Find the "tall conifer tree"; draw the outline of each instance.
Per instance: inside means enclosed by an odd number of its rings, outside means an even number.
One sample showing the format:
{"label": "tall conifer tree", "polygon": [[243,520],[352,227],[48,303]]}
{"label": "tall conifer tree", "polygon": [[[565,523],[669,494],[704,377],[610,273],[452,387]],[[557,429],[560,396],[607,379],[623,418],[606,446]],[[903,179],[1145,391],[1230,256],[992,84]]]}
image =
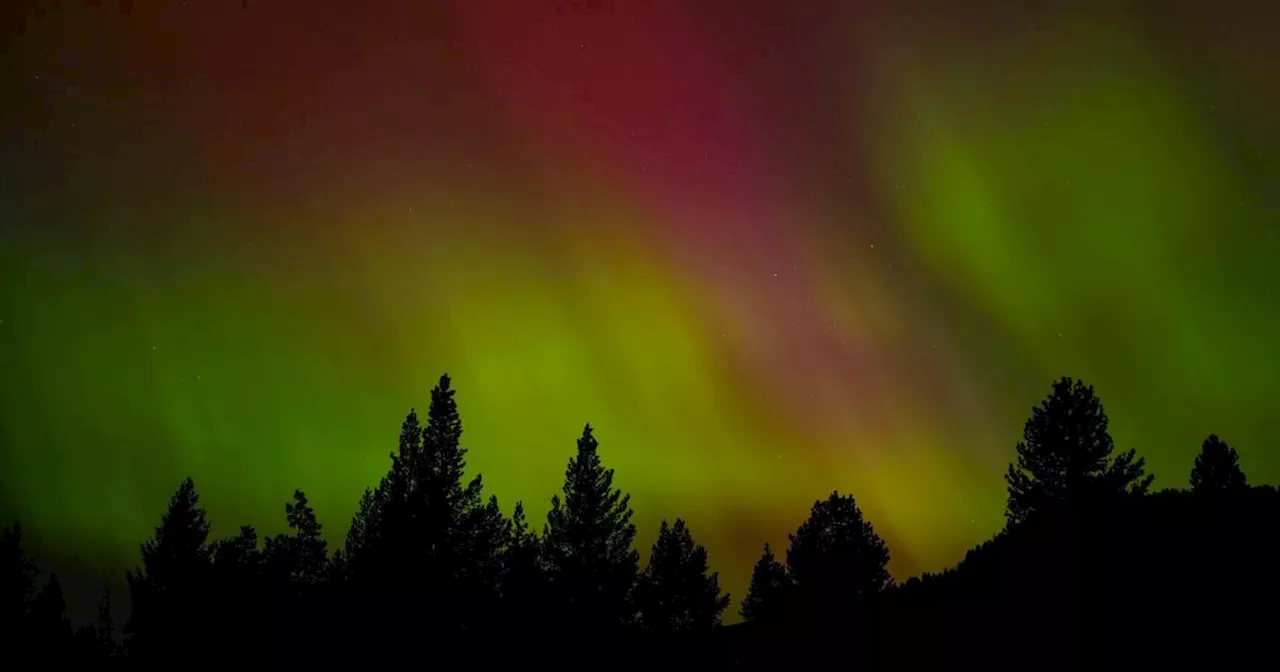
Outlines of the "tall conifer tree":
{"label": "tall conifer tree", "polygon": [[1239,456],[1233,448],[1214,434],[1210,434],[1203,442],[1201,452],[1195,459],[1195,465],[1190,476],[1190,484],[1193,492],[1202,493],[1239,492],[1248,487],[1246,476],[1239,466]]}
{"label": "tall conifer tree", "polygon": [[635,592],[635,603],[641,625],[648,630],[661,633],[690,632],[705,631],[718,625],[722,614],[729,604],[730,596],[721,592],[718,580],[718,574],[709,570],[706,548],[696,544],[683,520],[677,519],[673,525],[662,522],[647,565],[640,575]]}
{"label": "tall conifer tree", "polygon": [[789,537],[790,543],[787,553],[787,572],[795,584],[796,608],[808,616],[820,618],[828,617],[864,603],[893,583],[887,567],[890,556],[887,546],[864,517],[852,495],[841,496],[838,492],[832,492],[828,498],[814,502],[809,518]]}
{"label": "tall conifer tree", "polygon": [[151,659],[168,658],[184,650],[202,647],[208,618],[206,595],[211,575],[211,550],[207,544],[210,526],[192,480],[184,480],[170,500],[168,508],[152,538],[141,546],[143,566],[127,575],[133,603],[131,617],[126,629],[131,638],[131,648],[136,655]]}
{"label": "tall conifer tree", "polygon": [[767,542],[760,557],[754,566],[747,594],[740,610],[744,622],[753,624],[776,625],[784,621],[789,598],[793,585],[784,565],[777,560],[769,544]]}
{"label": "tall conifer tree", "polygon": [[543,538],[543,554],[553,599],[565,618],[585,627],[605,628],[622,624],[628,620],[628,597],[636,578],[638,554],[632,547],[636,532],[628,496],[613,487],[614,470],[603,467],[591,426],[587,425],[577,443],[577,454],[568,461],[562,497],[553,497]]}
{"label": "tall conifer tree", "polygon": [[1023,440],[1016,445],[1017,461],[1009,466],[1006,476],[1008,491],[1007,516],[1011,522],[1021,522],[1039,511],[1063,509],[1078,500],[1125,493],[1145,494],[1154,477],[1145,474],[1145,461],[1132,450],[1112,457],[1113,441],[1108,432],[1108,418],[1092,386],[1065,377],[1054,383],[1052,391],[1025,423]]}

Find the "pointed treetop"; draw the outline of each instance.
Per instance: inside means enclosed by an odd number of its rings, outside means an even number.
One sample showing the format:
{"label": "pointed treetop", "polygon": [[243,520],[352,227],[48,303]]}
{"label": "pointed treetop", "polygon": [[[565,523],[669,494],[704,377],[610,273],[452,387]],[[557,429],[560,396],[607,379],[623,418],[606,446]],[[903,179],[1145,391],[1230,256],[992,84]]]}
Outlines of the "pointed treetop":
{"label": "pointed treetop", "polygon": [[662,521],[657,539],[653,545],[648,564],[640,576],[635,591],[635,602],[639,612],[640,623],[647,629],[660,632],[673,632],[704,630],[718,625],[721,613],[729,604],[729,596],[721,593],[717,573],[709,571],[706,548],[695,543],[689,530],[681,518],[672,525]]}
{"label": "pointed treetop", "polygon": [[562,496],[553,497],[542,539],[543,551],[552,585],[556,585],[560,606],[571,606],[574,617],[600,625],[621,623],[625,618],[627,595],[634,581],[639,555],[631,546],[636,532],[629,503],[629,496],[613,486],[613,470],[603,466],[590,425],[586,425],[577,443],[577,453],[568,460]]}
{"label": "pointed treetop", "polygon": [[438,385],[432,389],[426,427],[422,430],[423,444],[423,459],[414,474],[419,486],[424,489],[424,496],[437,507],[442,506],[455,517],[468,508],[483,506],[481,495],[481,481],[473,478],[470,483],[463,484],[467,451],[461,444],[463,426],[455,399],[455,390],[450,388],[450,377],[446,374],[441,376]]}
{"label": "pointed treetop", "polygon": [[441,376],[439,382],[431,391],[431,402],[428,411],[427,425],[423,431],[424,450],[431,452],[459,452],[458,460],[465,451],[458,448],[463,429],[455,398],[456,391],[450,388],[450,377],[446,374]]}
{"label": "pointed treetop", "polygon": [[762,553],[753,569],[748,591],[739,612],[746,623],[777,623],[785,617],[786,604],[792,584],[784,566],[777,561],[770,545],[765,542]]}
{"label": "pointed treetop", "polygon": [[1064,377],[1053,383],[1051,392],[1033,411],[1024,426],[1023,439],[1016,446],[1017,460],[1010,464],[1005,476],[1009,494],[1006,515],[1011,522],[1020,522],[1041,511],[1059,508],[1078,499],[1095,496],[1145,492],[1153,479],[1145,473],[1145,461],[1132,450],[1113,456],[1114,444],[1108,430],[1109,420],[1093,387],[1080,381]]}
{"label": "pointed treetop", "polygon": [[211,527],[204,509],[199,504],[199,497],[192,479],[185,478],[170,499],[168,509],[162,516],[160,525],[156,527],[154,537],[142,545],[143,564],[148,573],[175,571],[192,563],[200,564],[209,561],[209,549],[206,545]]}
{"label": "pointed treetop", "polygon": [[34,600],[30,609],[30,616],[46,631],[40,634],[55,637],[59,635],[67,636],[71,634],[69,623],[66,616],[66,604],[59,576],[55,573],[50,575],[47,581]]}
{"label": "pointed treetop", "polygon": [[437,417],[444,413],[456,413],[455,390],[451,388],[451,378],[445,373],[440,378],[437,384],[431,391],[431,402],[428,413],[429,417]]}
{"label": "pointed treetop", "polygon": [[815,595],[821,593],[823,598],[840,597],[846,598],[875,593],[891,585],[892,579],[886,568],[891,555],[887,546],[864,517],[853,496],[833,491],[827,499],[815,501],[809,516],[790,537],[787,559],[788,572],[800,588]]}
{"label": "pointed treetop", "polygon": [[318,520],[313,509],[309,506],[309,502],[302,490],[295,490],[294,497],[295,503],[286,503],[286,517],[289,527],[298,531],[299,536],[319,538],[323,526]]}
{"label": "pointed treetop", "polygon": [[322,580],[327,554],[327,542],[321,535],[322,525],[318,520],[303,491],[295,490],[293,502],[285,503],[287,525],[296,532],[292,535],[280,535],[268,538],[265,549],[266,557],[273,568],[291,580],[313,584]]}
{"label": "pointed treetop", "polygon": [[1193,492],[1204,493],[1238,491],[1248,487],[1246,476],[1239,466],[1239,456],[1235,449],[1214,434],[1210,434],[1202,444],[1201,452],[1195,459],[1195,464],[1190,476],[1190,484]]}
{"label": "pointed treetop", "polygon": [[511,522],[512,538],[514,542],[518,543],[523,540],[529,533],[529,527],[523,505],[521,500],[516,500]]}
{"label": "pointed treetop", "polygon": [[0,597],[0,609],[22,609],[26,602],[33,596],[35,588],[36,567],[22,548],[22,526],[16,522],[12,525],[4,527],[0,534],[0,574],[5,582],[0,587],[5,591]]}
{"label": "pointed treetop", "polygon": [[[398,454],[400,459],[409,459],[421,450],[422,442],[422,430],[415,410],[413,408],[406,417],[402,425],[399,441]],[[393,460],[397,456],[393,455]]]}

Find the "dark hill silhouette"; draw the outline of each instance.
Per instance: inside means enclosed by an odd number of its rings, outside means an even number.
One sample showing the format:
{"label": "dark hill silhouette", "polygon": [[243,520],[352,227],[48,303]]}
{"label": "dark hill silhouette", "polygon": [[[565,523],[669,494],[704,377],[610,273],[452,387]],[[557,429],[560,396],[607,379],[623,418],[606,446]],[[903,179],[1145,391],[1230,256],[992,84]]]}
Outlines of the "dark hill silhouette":
{"label": "dark hill silhouette", "polygon": [[1228,660],[1272,660],[1270,635],[1264,632],[1275,622],[1280,583],[1280,491],[1266,485],[1209,501],[1186,491],[1166,490],[1147,496],[1080,506],[1070,516],[1042,517],[1010,527],[971,550],[958,565],[943,572],[912,579],[887,592],[871,623],[860,633],[833,641],[805,632],[746,624],[732,628],[732,646],[746,669],[774,669],[799,662],[797,652],[804,652],[809,663],[865,656],[865,662],[886,669],[922,669],[954,665],[959,661],[981,661],[980,669],[1112,669],[1130,665],[1183,664],[1200,654],[1212,657],[1216,669],[1235,669]]}

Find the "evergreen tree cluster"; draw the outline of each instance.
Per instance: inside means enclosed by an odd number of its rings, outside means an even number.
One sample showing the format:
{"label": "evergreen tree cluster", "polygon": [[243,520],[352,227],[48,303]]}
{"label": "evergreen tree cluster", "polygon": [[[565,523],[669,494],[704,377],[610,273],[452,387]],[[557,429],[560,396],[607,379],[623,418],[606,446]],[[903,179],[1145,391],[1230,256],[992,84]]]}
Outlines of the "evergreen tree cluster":
{"label": "evergreen tree cluster", "polygon": [[[730,599],[684,520],[664,521],[642,568],[629,496],[616,486],[590,425],[584,427],[541,530],[533,528],[520,501],[507,518],[494,495],[485,496],[481,475],[468,478],[462,424],[448,375],[434,387],[424,424],[412,409],[404,421],[385,477],[363,493],[343,546],[330,552],[319,520],[302,490],[283,506],[289,532],[261,539],[251,525],[224,539],[210,539],[211,527],[191,478],[178,485],[152,537],[141,545],[141,565],[126,575],[133,608],[120,645],[105,596],[96,622],[72,632],[57,576],[39,582],[16,523],[0,536],[0,627],[10,646],[43,652],[43,660],[96,661],[119,658],[146,664],[181,664],[197,651],[205,661],[238,664],[266,655],[293,662],[329,662],[335,651],[363,657],[447,659],[463,642],[491,644],[485,655],[524,665],[536,660],[573,667],[598,665],[602,641],[699,642],[717,655],[685,662],[748,668],[823,662],[833,656],[866,662],[891,655],[935,662],[949,660],[947,651],[1007,649],[1009,661],[1023,645],[1041,669],[1070,664],[1074,631],[1119,635],[1124,605],[1161,603],[1162,595],[1191,591],[1176,604],[1221,605],[1220,582],[1190,580],[1195,567],[1226,571],[1220,551],[1230,550],[1230,562],[1274,563],[1279,493],[1248,485],[1236,451],[1213,434],[1205,440],[1190,476],[1190,491],[1148,493],[1153,479],[1133,449],[1116,455],[1105,412],[1093,388],[1064,377],[1031,413],[1007,473],[1007,525],[999,535],[975,548],[954,568],[896,584],[888,570],[890,550],[851,495],[835,492],[814,502],[807,518],[791,533],[782,559],[765,543],[739,611],[742,626],[720,627]],[[671,649],[643,647],[631,662],[663,661]],[[916,648],[908,634],[921,631],[952,648]],[[577,643],[545,651],[536,643],[568,632]],[[1098,637],[1088,636],[1075,652],[1090,651]],[[1103,615],[1078,623],[1080,610]],[[1002,644],[980,628],[1006,633]]]}
{"label": "evergreen tree cluster", "polygon": [[1,660],[15,660],[15,652],[25,651],[37,653],[42,660],[55,663],[79,663],[92,664],[116,658],[119,650],[109,609],[109,594],[103,598],[96,623],[86,624],[74,632],[66,613],[66,605],[59,576],[51,573],[40,586],[35,565],[23,548],[23,529],[17,522],[0,530],[0,652]]}

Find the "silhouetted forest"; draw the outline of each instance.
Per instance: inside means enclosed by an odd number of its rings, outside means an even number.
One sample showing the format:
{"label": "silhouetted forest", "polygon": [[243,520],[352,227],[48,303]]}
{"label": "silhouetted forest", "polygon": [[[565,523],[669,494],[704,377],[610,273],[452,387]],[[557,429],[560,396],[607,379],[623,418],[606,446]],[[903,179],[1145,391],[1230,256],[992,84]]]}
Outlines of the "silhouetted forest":
{"label": "silhouetted forest", "polygon": [[664,521],[652,548],[640,556],[629,496],[615,487],[588,424],[566,466],[564,485],[540,527],[527,520],[520,502],[508,518],[478,476],[467,478],[461,421],[448,375],[433,390],[425,422],[410,411],[384,478],[363,493],[343,548],[330,549],[302,490],[283,506],[290,533],[260,539],[249,525],[230,538],[214,539],[193,480],[180,483],[127,580],[132,600],[131,617],[117,632],[105,595],[98,622],[72,631],[57,575],[41,579],[23,550],[21,526],[5,527],[0,545],[0,603],[5,659],[46,663],[169,665],[250,665],[267,661],[301,664],[349,662],[471,667],[555,665],[562,668],[712,668],[779,669],[788,667],[1038,669],[1142,667],[1170,663],[1226,669],[1270,666],[1269,639],[1277,622],[1280,496],[1273,486],[1249,486],[1235,450],[1214,434],[1205,439],[1184,490],[1149,491],[1153,478],[1135,451],[1115,452],[1102,404],[1091,386],[1064,377],[1032,412],[1007,473],[1007,526],[952,568],[896,584],[886,569],[891,552],[851,495],[834,492],[816,501],[781,553],[764,544],[746,595],[736,601],[744,623],[726,627],[720,621],[732,603],[684,520]]}

